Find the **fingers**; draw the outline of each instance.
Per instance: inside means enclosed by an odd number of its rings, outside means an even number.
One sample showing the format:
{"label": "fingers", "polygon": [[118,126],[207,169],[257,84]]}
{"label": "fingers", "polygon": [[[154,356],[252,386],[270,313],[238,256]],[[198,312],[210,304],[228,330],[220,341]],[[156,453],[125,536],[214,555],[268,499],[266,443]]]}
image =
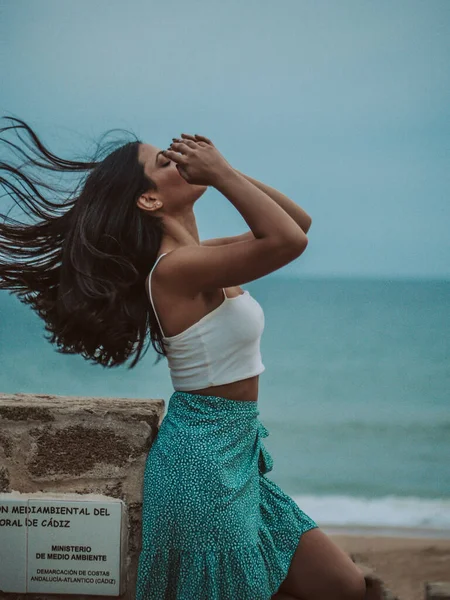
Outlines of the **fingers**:
{"label": "fingers", "polygon": [[188,140],[186,139],[182,141],[178,141],[178,138],[173,138],[175,141],[172,142],[171,146],[175,145],[173,144],[178,144],[179,146],[183,145],[183,144],[195,149],[196,148],[198,148],[198,144],[196,141]]}
{"label": "fingers", "polygon": [[163,156],[164,156],[168,158],[174,162],[178,164],[183,165],[186,163],[186,157],[181,154],[177,151],[169,150],[166,150],[162,151]]}
{"label": "fingers", "polygon": [[188,139],[198,143],[202,146],[202,143],[206,143],[210,145],[213,145],[211,141],[207,138],[206,137],[195,134],[195,136],[189,135],[191,134],[186,134],[182,133],[181,136],[184,139]]}
{"label": "fingers", "polygon": [[204,136],[198,135],[200,134],[195,134],[195,138],[198,140],[205,142],[212,145],[212,143],[210,139]]}
{"label": "fingers", "polygon": [[204,146],[206,144],[213,145],[209,139],[203,136],[186,134],[182,133],[181,135],[183,139],[180,142],[179,138],[172,138],[173,140],[168,149],[163,152],[163,155],[172,160],[176,163],[182,165],[186,164],[189,149],[196,149],[200,146]]}
{"label": "fingers", "polygon": [[188,158],[188,154],[191,150],[191,148],[186,144],[188,143],[182,143],[172,142],[172,143],[169,147],[168,151],[173,153],[178,156],[184,159],[184,161]]}

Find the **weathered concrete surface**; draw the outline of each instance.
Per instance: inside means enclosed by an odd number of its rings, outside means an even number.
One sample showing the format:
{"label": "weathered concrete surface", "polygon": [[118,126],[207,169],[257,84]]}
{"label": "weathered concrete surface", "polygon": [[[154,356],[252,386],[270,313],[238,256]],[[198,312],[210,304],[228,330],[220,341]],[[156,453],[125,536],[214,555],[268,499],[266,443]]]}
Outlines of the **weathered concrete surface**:
{"label": "weathered concrete surface", "polygon": [[450,600],[450,580],[445,582],[427,582],[425,588],[425,600]]}
{"label": "weathered concrete surface", "polygon": [[[55,493],[60,492],[88,494],[101,494],[122,499],[127,505],[129,522],[127,568],[127,593],[117,598],[125,600],[134,599],[137,562],[141,545],[142,484],[146,457],[155,438],[164,414],[165,403],[163,399],[139,399],[60,396],[24,394],[0,394],[0,492],[16,492],[27,493],[40,492]],[[15,600],[37,599],[44,600],[55,600],[55,595],[10,594],[0,593],[0,598]],[[71,595],[75,599],[93,600],[99,596]]]}

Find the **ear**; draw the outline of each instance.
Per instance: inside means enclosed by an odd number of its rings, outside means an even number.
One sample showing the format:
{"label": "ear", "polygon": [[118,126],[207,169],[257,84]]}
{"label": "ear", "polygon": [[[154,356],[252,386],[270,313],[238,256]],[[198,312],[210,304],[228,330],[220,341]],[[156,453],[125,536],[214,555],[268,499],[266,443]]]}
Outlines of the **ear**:
{"label": "ear", "polygon": [[161,201],[157,200],[157,199],[146,194],[142,194],[137,201],[137,206],[144,210],[151,211],[158,210],[162,205]]}

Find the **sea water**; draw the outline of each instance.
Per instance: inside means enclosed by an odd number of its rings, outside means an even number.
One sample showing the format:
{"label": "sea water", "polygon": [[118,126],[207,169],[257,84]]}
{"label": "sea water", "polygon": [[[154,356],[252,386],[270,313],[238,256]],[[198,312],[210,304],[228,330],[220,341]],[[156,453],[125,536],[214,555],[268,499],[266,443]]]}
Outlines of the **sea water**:
{"label": "sea water", "polygon": [[[260,418],[271,433],[263,442],[274,459],[274,468],[268,475],[297,501],[300,507],[322,525],[420,527],[450,532],[450,281],[426,280],[315,278],[304,279],[271,275],[242,287],[249,290],[265,310],[265,328],[261,343],[261,351],[266,371],[260,376],[259,397]],[[59,354],[45,338],[43,324],[35,314],[14,296],[2,291],[0,295],[0,391],[137,398],[170,398],[172,390],[166,359],[154,366],[156,355],[151,345],[138,367],[108,369],[90,364],[80,357]]]}

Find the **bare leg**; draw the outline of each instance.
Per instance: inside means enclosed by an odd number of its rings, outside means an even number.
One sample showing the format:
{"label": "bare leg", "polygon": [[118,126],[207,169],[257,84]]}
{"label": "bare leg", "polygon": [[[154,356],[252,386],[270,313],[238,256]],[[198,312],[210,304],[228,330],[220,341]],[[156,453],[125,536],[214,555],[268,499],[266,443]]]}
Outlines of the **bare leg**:
{"label": "bare leg", "polygon": [[366,593],[366,585],[363,573],[345,552],[332,541],[318,526],[303,533],[293,557],[286,579],[282,583],[277,593],[290,594],[293,598],[307,600],[364,600]]}

